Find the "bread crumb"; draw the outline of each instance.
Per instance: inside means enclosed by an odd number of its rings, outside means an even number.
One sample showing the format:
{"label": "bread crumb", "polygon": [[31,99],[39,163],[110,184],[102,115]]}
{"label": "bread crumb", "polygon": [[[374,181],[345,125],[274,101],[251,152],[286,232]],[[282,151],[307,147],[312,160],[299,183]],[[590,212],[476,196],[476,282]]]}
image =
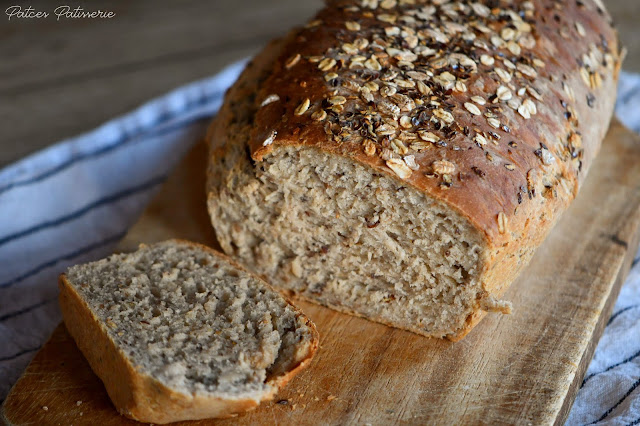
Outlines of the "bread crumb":
{"label": "bread crumb", "polygon": [[44,411],[48,411],[48,407],[47,406],[43,406],[42,408]]}
{"label": "bread crumb", "polygon": [[314,401],[319,401],[319,399],[316,395],[316,397],[314,397]]}
{"label": "bread crumb", "polygon": [[77,406],[80,406],[81,405],[83,401],[82,400],[78,400],[76,403]]}
{"label": "bread crumb", "polygon": [[330,395],[327,397],[327,401],[331,401],[337,398],[335,395]]}

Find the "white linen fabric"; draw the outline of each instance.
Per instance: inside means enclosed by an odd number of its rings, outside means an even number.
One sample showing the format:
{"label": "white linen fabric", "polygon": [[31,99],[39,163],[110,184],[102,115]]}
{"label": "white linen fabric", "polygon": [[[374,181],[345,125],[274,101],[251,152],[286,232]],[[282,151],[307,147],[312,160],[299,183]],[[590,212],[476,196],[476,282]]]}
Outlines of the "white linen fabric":
{"label": "white linen fabric", "polygon": [[[57,276],[70,265],[97,259],[109,254],[135,221],[176,163],[203,134],[208,123],[220,107],[225,90],[234,82],[247,61],[241,61],[230,66],[216,76],[187,85],[148,103],[128,114],[113,120],[86,134],[59,143],[0,170],[0,331],[0,401],[4,400],[11,387],[61,319],[57,303]],[[640,425],[640,256],[634,265],[595,353],[566,424]],[[620,82],[617,115],[631,129],[640,132],[640,76],[623,72]]]}

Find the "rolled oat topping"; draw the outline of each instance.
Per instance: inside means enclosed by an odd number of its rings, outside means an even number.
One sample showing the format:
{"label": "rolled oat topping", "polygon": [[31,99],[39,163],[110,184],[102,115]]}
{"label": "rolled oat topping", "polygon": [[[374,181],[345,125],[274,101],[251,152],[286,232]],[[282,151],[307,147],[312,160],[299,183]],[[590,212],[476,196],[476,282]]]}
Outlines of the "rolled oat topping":
{"label": "rolled oat topping", "polygon": [[[591,93],[579,100],[573,92],[583,83],[593,92],[602,86],[604,76],[615,67],[615,55],[603,39],[575,53],[578,71],[571,75],[561,71],[557,64],[546,66],[550,54],[539,44],[545,41],[547,28],[536,28],[541,23],[535,7],[561,7],[558,0],[478,2],[471,3],[452,0],[353,0],[339,3],[343,16],[333,23],[329,20],[309,23],[310,33],[322,23],[329,25],[327,31],[336,31],[336,41],[311,54],[293,52],[285,61],[285,68],[300,67],[305,63],[324,80],[324,95],[309,98],[304,89],[306,82],[301,82],[300,98],[294,99],[296,116],[309,114],[311,119],[322,124],[325,134],[336,144],[354,144],[367,157],[377,158],[403,180],[424,174],[412,174],[422,165],[428,165],[437,150],[443,151],[441,158],[450,150],[482,149],[484,164],[472,165],[461,162],[457,171],[455,165],[444,160],[433,162],[438,184],[453,188],[462,175],[479,176],[472,168],[488,173],[510,173],[513,179],[520,164],[531,165],[517,156],[531,155],[532,150],[516,150],[520,130],[535,126],[534,120],[545,120],[558,109],[547,107],[547,96],[560,96],[568,126],[566,139],[535,151],[541,166],[554,174],[557,160],[571,164],[572,170],[579,170],[584,153],[579,132],[578,102],[583,102],[593,109],[598,97]],[[593,38],[579,19],[569,25],[554,20],[546,25],[555,25],[560,36],[567,38]],[[521,202],[521,192],[518,187],[529,188],[529,180],[522,177],[512,197]],[[276,94],[264,99],[263,105],[279,100]],[[275,138],[275,132],[263,142],[269,146]]]}

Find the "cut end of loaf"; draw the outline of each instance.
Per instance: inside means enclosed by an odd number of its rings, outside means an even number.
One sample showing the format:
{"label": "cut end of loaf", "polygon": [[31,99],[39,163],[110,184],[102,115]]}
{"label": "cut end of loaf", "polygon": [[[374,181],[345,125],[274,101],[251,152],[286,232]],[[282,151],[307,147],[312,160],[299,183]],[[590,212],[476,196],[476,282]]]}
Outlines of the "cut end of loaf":
{"label": "cut end of loaf", "polygon": [[258,273],[269,278],[273,284],[330,307],[431,337],[455,337],[465,333],[473,314],[487,304],[482,300],[486,294],[479,279],[484,260],[482,256],[485,240],[469,222],[442,203],[404,184],[398,180],[348,159],[308,147],[290,146],[276,148],[261,162],[254,163],[239,149],[232,149],[225,154],[224,164],[213,161],[210,175],[219,181],[219,190],[210,195],[209,206],[218,237],[225,251],[241,259]]}
{"label": "cut end of loaf", "polygon": [[[104,382],[115,405],[122,412],[139,420],[159,422],[222,416],[257,405],[260,401],[272,397],[279,386],[284,384],[292,372],[310,359],[317,347],[317,334],[312,323],[269,286],[222,256],[209,249],[186,242],[170,241],[139,249],[136,253],[115,255],[103,260],[70,268],[63,280],[61,302],[67,326],[92,366]],[[91,355],[92,349],[82,347],[93,344],[78,334],[78,318],[72,313],[79,308],[68,305],[68,292],[74,292],[86,306],[95,321],[134,373],[129,381],[110,377],[116,374],[126,376],[129,372],[102,371],[101,360]],[[167,416],[142,417],[145,404],[156,404],[159,412],[168,411]],[[125,402],[118,399],[122,389],[114,389],[114,380],[123,380],[132,396]],[[180,402],[179,407],[160,407],[164,397]]]}

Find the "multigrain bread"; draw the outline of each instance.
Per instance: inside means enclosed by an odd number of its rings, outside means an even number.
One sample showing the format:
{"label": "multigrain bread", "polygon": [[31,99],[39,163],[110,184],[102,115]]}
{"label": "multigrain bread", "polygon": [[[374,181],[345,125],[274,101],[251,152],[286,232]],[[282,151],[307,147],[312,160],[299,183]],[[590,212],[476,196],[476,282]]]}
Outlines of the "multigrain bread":
{"label": "multigrain bread", "polygon": [[425,335],[459,340],[489,311],[510,312],[510,303],[499,300],[575,196],[601,144],[612,114],[621,56],[610,18],[599,0],[463,1],[435,0],[366,0],[358,1],[331,1],[310,23],[269,46],[252,61],[226,96],[225,104],[209,130],[208,208],[222,248],[279,287],[330,307]]}
{"label": "multigrain bread", "polygon": [[254,408],[262,401],[269,399],[310,361],[318,345],[318,335],[312,322],[263,281],[245,271],[225,256],[203,246],[178,240],[140,247],[135,253],[113,255],[106,259],[70,268],[60,279],[60,304],[67,329],[95,372],[103,382],[112,401],[121,414],[140,421],[155,423],[228,416]]}

